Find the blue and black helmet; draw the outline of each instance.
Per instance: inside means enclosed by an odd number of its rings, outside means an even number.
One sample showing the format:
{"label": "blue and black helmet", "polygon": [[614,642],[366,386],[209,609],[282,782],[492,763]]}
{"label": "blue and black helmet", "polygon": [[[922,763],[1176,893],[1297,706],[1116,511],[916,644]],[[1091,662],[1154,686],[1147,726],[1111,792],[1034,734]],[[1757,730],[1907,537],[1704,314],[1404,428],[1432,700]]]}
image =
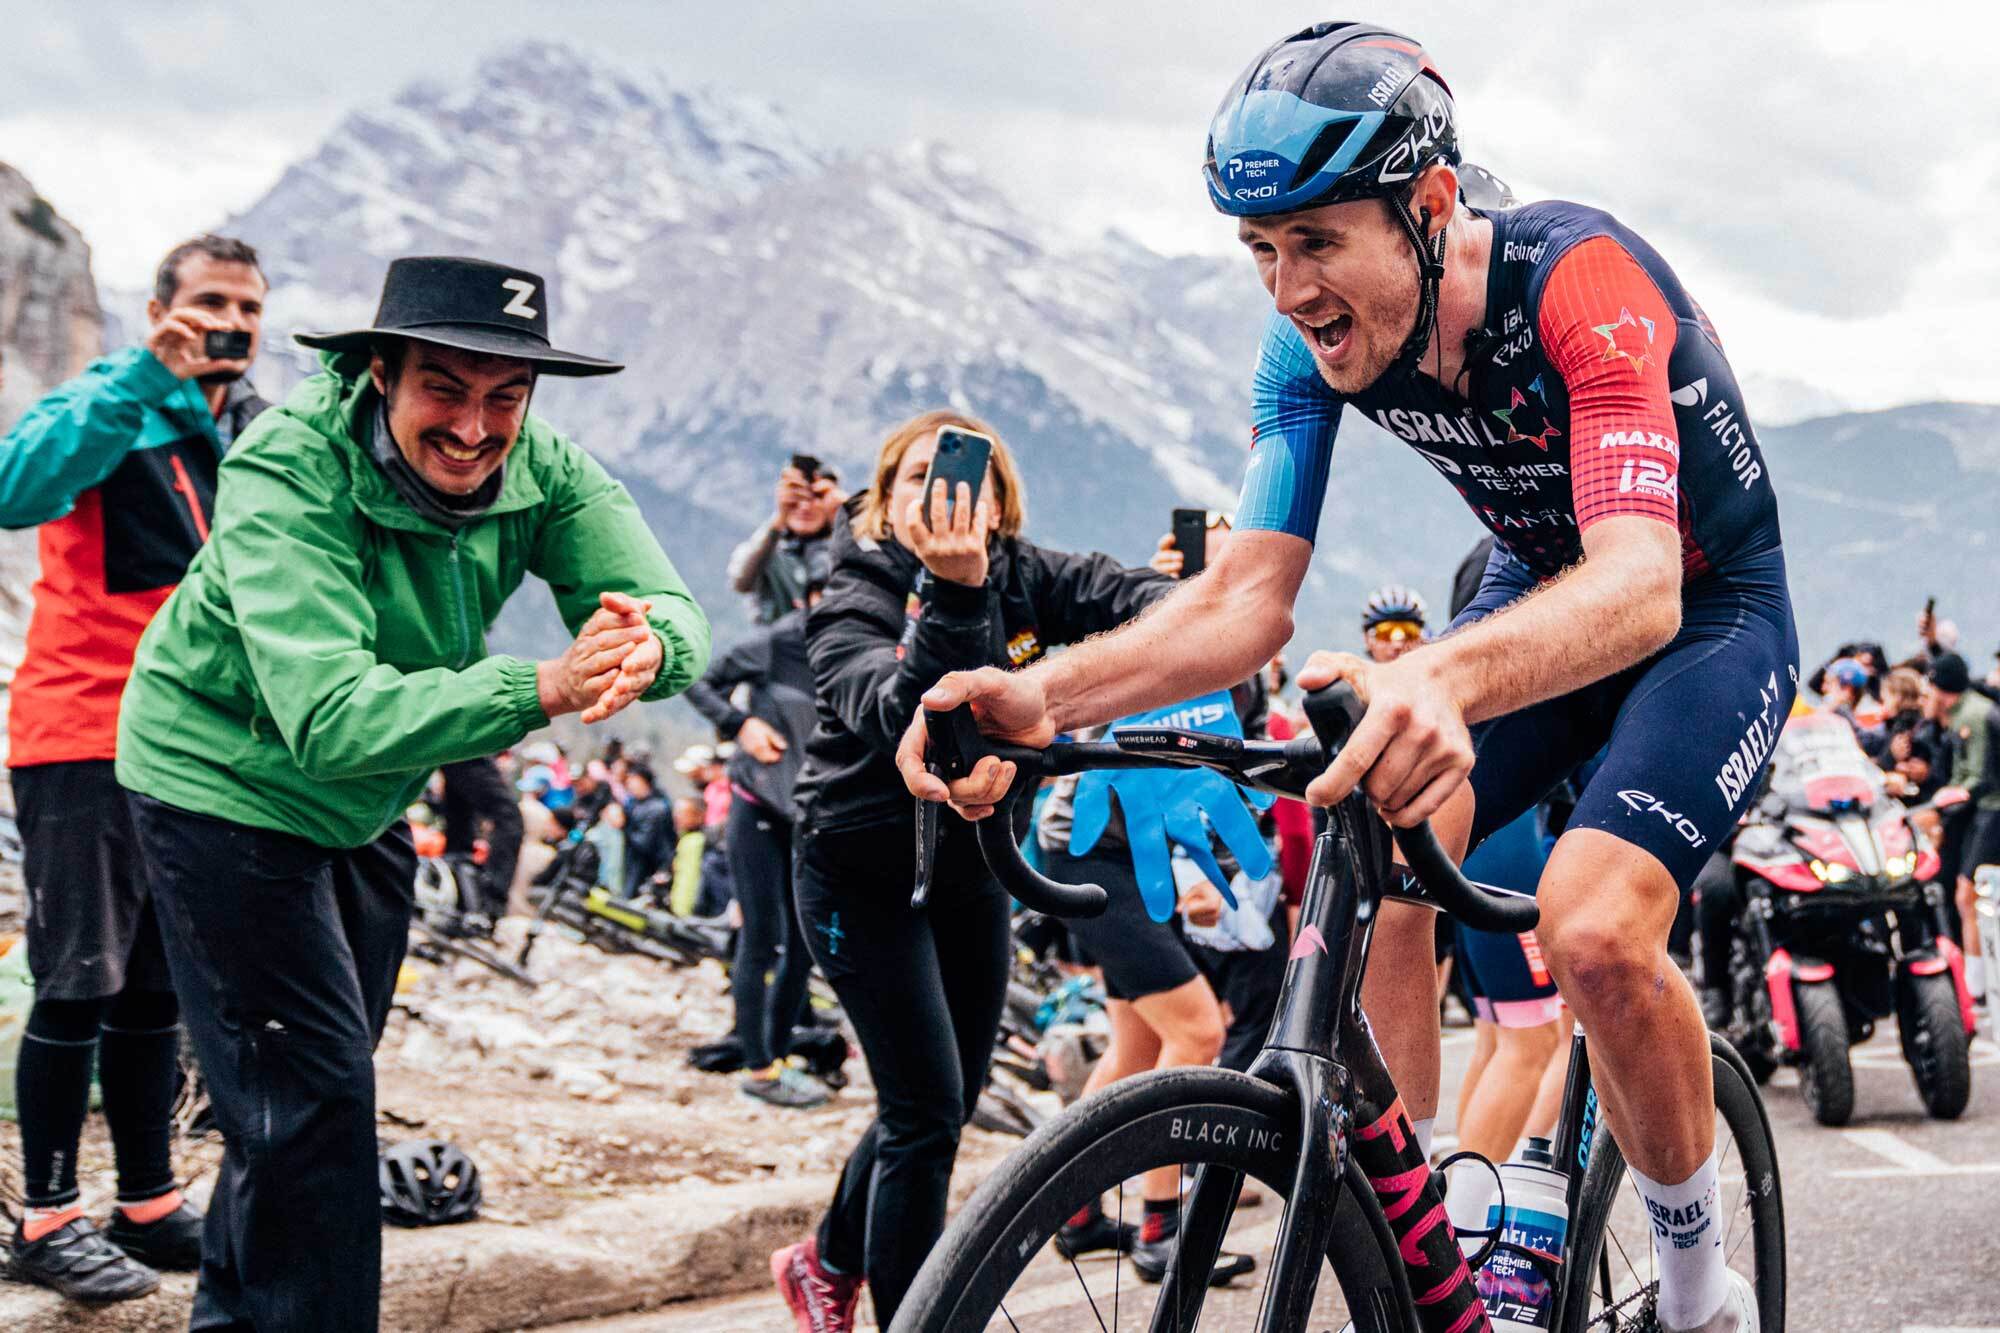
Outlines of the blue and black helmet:
{"label": "blue and black helmet", "polygon": [[1434,161],[1460,162],[1453,100],[1448,87],[1418,41],[1367,23],[1329,21],[1294,34],[1268,47],[1230,87],[1210,125],[1205,175],[1214,207],[1231,216],[1260,216],[1367,198],[1400,198],[1406,185]]}

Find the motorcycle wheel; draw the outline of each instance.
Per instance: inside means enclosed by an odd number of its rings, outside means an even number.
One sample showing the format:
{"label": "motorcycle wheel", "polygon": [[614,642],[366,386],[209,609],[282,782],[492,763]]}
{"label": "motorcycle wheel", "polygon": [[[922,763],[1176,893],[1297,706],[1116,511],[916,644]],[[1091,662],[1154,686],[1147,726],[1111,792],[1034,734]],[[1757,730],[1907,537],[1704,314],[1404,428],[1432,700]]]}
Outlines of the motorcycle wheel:
{"label": "motorcycle wheel", "polygon": [[1955,986],[1950,973],[1906,977],[1905,1009],[1899,1016],[1904,1052],[1920,1096],[1928,1113],[1934,1118],[1948,1120],[1959,1118],[1969,1102],[1971,1076],[1968,1035],[1964,1027]]}
{"label": "motorcycle wheel", "polygon": [[1844,1126],[1851,1120],[1854,1107],[1854,1084],[1848,1046],[1848,1023],[1837,988],[1829,983],[1795,985],[1795,1000],[1801,1039],[1801,1094],[1817,1122],[1829,1126]]}

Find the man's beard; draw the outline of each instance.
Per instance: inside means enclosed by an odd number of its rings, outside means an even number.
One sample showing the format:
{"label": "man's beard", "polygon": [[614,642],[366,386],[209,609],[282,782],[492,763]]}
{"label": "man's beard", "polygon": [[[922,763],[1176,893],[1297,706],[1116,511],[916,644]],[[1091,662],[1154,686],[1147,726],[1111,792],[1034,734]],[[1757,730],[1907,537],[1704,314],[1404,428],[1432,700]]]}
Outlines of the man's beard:
{"label": "man's beard", "polygon": [[245,372],[237,371],[218,371],[195,376],[196,382],[201,385],[209,387],[225,386],[236,382],[244,377]]}

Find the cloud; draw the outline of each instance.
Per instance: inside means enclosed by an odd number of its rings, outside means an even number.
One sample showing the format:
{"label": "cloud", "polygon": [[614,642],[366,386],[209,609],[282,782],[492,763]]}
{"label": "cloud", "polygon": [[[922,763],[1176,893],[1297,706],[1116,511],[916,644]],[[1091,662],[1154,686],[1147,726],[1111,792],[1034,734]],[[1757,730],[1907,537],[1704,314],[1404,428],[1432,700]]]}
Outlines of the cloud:
{"label": "cloud", "polygon": [[[0,158],[19,163],[94,239],[108,272],[126,275],[185,231],[241,206],[351,107],[385,100],[414,79],[460,79],[487,50],[526,38],[558,36],[581,50],[775,100],[829,145],[872,149],[928,137],[963,147],[1007,194],[1078,236],[1118,228],[1167,251],[1231,252],[1231,231],[1210,212],[1197,172],[1204,129],[1223,87],[1265,43],[1324,16],[1317,2],[1222,7],[1203,0],[1160,0],[1142,9],[1041,0],[1002,5],[814,4],[798,0],[731,6],[568,0],[556,34],[546,6],[529,0],[487,0],[474,19],[444,0],[277,9],[245,0],[184,0],[170,9],[128,0],[82,6],[30,0],[16,7],[0,71]],[[1392,21],[1426,41],[1457,92],[1469,154],[1517,183],[1609,208],[1661,248],[1739,346],[1851,373],[1895,398],[1945,390],[2000,398],[2000,373],[1972,364],[1942,314],[1980,329],[2000,321],[2000,292],[1979,236],[2000,203],[1990,71],[2000,9],[1954,2],[1899,12],[1837,0],[1749,5],[1708,0],[1654,7],[1550,3],[1484,7],[1406,0]]]}

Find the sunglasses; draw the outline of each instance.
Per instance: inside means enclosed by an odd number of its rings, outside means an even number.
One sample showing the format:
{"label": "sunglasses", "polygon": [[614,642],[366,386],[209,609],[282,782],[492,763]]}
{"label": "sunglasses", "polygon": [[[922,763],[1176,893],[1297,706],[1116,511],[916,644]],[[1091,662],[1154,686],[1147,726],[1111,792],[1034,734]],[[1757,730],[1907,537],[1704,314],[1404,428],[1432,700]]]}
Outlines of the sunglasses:
{"label": "sunglasses", "polygon": [[1391,620],[1377,623],[1368,629],[1368,636],[1377,642],[1398,643],[1408,640],[1420,640],[1424,629],[1420,622],[1405,620]]}

